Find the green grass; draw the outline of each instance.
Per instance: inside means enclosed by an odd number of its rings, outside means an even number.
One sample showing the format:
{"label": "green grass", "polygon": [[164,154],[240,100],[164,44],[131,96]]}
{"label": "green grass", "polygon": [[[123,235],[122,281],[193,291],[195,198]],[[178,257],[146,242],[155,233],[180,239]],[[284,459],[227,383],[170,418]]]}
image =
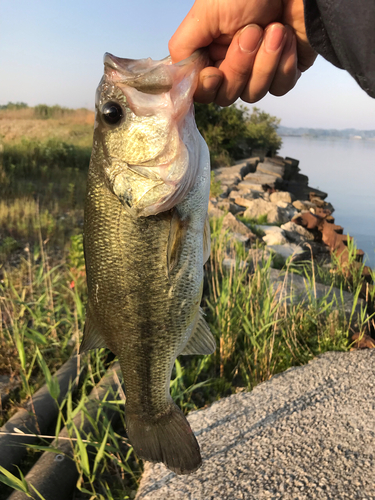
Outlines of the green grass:
{"label": "green grass", "polygon": [[[246,267],[240,265],[240,260],[249,261],[243,250],[232,243],[222,230],[220,220],[212,220],[212,253],[206,269],[207,290],[203,303],[207,318],[217,341],[217,352],[211,356],[182,357],[177,360],[171,382],[171,395],[185,413],[205,406],[215,400],[243,389],[249,389],[292,366],[304,364],[315,356],[328,350],[347,350],[350,324],[344,314],[332,315],[333,306],[324,301],[311,300],[307,307],[297,305],[287,309],[284,303],[277,300],[269,287],[267,275],[270,261],[250,275]],[[50,267],[47,248],[35,246],[19,265],[4,272],[4,279],[0,290],[3,327],[0,338],[0,349],[13,352],[13,357],[0,368],[21,378],[21,389],[12,397],[13,404],[18,404],[27,399],[46,381],[51,385],[51,393],[57,394],[48,373],[53,373],[70,355],[77,344],[83,328],[86,293],[84,265],[81,236],[72,237],[66,259],[57,266]],[[123,404],[116,404],[119,424],[114,426],[108,422],[102,427],[99,413],[97,431],[76,441],[75,460],[80,479],[77,486],[82,498],[104,498],[103,493],[108,484],[113,499],[130,498],[136,490],[142,468],[124,437]],[[88,366],[87,373],[79,389],[78,398],[69,393],[60,406],[59,429],[70,422],[76,408],[84,408],[91,389],[104,373],[108,352],[103,349],[83,357],[82,363]],[[30,450],[30,465],[37,459],[49,440],[44,439]],[[237,265],[229,271],[222,268],[222,260],[228,252],[236,259]],[[10,405],[3,421],[15,410]],[[77,434],[72,426],[72,439]],[[100,459],[94,459],[100,449]],[[22,476],[16,476],[22,482]]]}
{"label": "green grass", "polygon": [[[0,374],[11,375],[19,384],[0,416],[1,425],[46,382],[55,399],[58,393],[52,376],[79,345],[82,334],[87,296],[82,240],[82,225],[85,178],[89,152],[72,145],[56,142],[27,140],[20,143],[5,145],[2,176],[9,189],[4,191],[0,204],[0,327]],[[251,274],[250,258],[243,246],[234,244],[222,229],[222,219],[212,219],[212,254],[206,266],[203,307],[217,342],[217,351],[211,356],[186,356],[178,359],[173,370],[170,389],[173,398],[185,413],[203,407],[220,398],[253,387],[292,366],[302,365],[323,352],[349,349],[349,331],[354,318],[347,317],[324,299],[318,301],[312,295],[308,304],[287,307],[269,287],[268,274],[271,260],[260,263]],[[13,475],[3,470],[0,474],[4,487],[0,488],[0,500],[5,500],[13,489],[28,489],[23,477],[65,424],[75,448],[74,458],[79,478],[77,485],[80,499],[91,498],[120,500],[134,497],[142,470],[142,465],[135,456],[125,437],[124,406],[112,396],[102,403],[93,422],[93,431],[86,435],[77,433],[72,423],[78,411],[87,408],[89,394],[113,361],[109,351],[102,349],[81,357],[81,362],[87,369],[76,392],[70,391],[59,406],[59,417],[49,438],[41,438],[37,445],[28,448],[28,455],[19,472]],[[310,262],[296,264],[288,262],[284,272],[295,272],[307,276],[313,289],[316,280],[350,289],[356,295],[363,282],[359,275],[349,285],[345,269],[331,270]],[[106,404],[115,410],[117,417],[110,422],[103,415]],[[223,268],[222,261],[229,254],[237,263],[229,271]],[[367,320],[364,312],[357,322],[363,331]],[[243,220],[255,232],[255,225],[266,221]]]}
{"label": "green grass", "polygon": [[210,197],[216,197],[222,194],[222,190],[221,181],[219,180],[215,180],[215,175],[214,171],[211,171],[210,193]]}
{"label": "green grass", "polygon": [[258,228],[257,225],[263,225],[268,224],[268,219],[267,214],[265,214],[260,216],[256,219],[242,216],[237,216],[238,221],[239,220],[249,227],[254,234],[260,237],[264,236],[264,231]]}

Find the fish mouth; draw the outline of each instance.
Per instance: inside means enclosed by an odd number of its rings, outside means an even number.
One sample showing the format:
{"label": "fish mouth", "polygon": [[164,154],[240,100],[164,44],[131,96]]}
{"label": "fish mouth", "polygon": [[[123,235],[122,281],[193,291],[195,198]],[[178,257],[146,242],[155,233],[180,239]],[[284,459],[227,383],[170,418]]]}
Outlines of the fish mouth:
{"label": "fish mouth", "polygon": [[173,80],[172,76],[168,71],[165,65],[160,61],[155,62],[150,59],[135,60],[119,58],[107,52],[104,56],[105,73],[111,72],[111,77],[118,83],[122,83],[144,93],[151,94],[161,94],[170,91],[173,86]]}
{"label": "fish mouth", "polygon": [[182,78],[190,65],[195,65],[198,59],[202,58],[202,70],[208,63],[208,57],[207,52],[203,49],[199,49],[188,58],[173,65],[170,55],[160,61],[155,61],[150,58],[137,60],[117,57],[109,53],[104,53],[104,58],[105,74],[117,83],[122,83],[144,93],[151,94],[162,94],[171,90],[176,80],[176,72],[181,73]]}

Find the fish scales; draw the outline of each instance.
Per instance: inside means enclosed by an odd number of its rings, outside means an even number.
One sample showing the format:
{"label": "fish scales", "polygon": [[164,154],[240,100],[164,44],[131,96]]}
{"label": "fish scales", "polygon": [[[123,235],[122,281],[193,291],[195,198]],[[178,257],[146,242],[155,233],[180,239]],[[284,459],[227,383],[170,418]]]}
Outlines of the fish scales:
{"label": "fish scales", "polygon": [[[198,72],[188,71],[191,81],[190,87],[185,85],[185,109],[163,95],[163,106],[158,107],[159,100],[155,98],[145,112],[144,96],[129,93],[128,86],[120,91],[107,83],[117,83],[113,67],[123,79],[125,70],[114,67],[121,59],[111,57],[110,70],[100,85],[93,150],[89,171],[85,206],[84,243],[89,297],[82,351],[92,348],[107,346],[118,356],[122,368],[126,396],[125,415],[128,436],[139,456],[147,460],[163,462],[177,473],[193,473],[201,464],[199,447],[187,421],[169,394],[170,378],[175,359],[181,353],[208,353],[214,350],[215,342],[199,310],[202,291],[205,238],[210,237],[205,234],[210,174],[207,147],[196,128],[191,109],[191,100]],[[102,117],[110,105],[120,111],[121,119],[114,124]],[[182,64],[174,75],[180,85],[186,78],[186,68]],[[155,153],[156,135],[160,126],[160,143],[165,145]],[[160,178],[148,167],[151,160],[159,168]],[[152,88],[152,78],[148,77],[147,89]],[[164,113],[168,104],[173,112]],[[147,131],[151,127],[149,144]],[[169,126],[169,141],[165,136]],[[160,63],[150,62],[151,68]],[[162,115],[158,121],[158,108]],[[142,112],[147,116],[142,122]]]}
{"label": "fish scales", "polygon": [[[148,359],[148,355],[159,348],[168,353],[171,359],[177,356],[182,336],[195,315],[195,306],[192,312],[181,305],[185,298],[193,293],[194,282],[201,282],[202,274],[200,266],[192,270],[198,274],[196,279],[186,275],[187,287],[181,279],[181,286],[172,297],[172,301],[168,299],[170,284],[166,271],[166,252],[172,215],[170,212],[144,218],[133,219],[128,216],[118,199],[106,188],[105,183],[100,181],[99,175],[91,171],[88,181],[89,194],[86,199],[85,216],[85,248],[91,248],[87,253],[87,261],[89,296],[92,297],[92,306],[96,311],[96,318],[108,346],[122,359],[126,359],[126,375],[129,371],[129,381],[125,380],[128,404],[134,399],[147,399],[145,392],[141,392],[133,373],[140,378],[144,370],[149,370],[148,385],[164,392],[164,387],[170,372],[169,366],[162,380],[162,384],[152,384],[153,378],[161,377],[157,359]],[[193,260],[195,247],[191,248],[193,255],[187,255],[189,251],[187,245],[182,258]],[[146,407],[148,413],[156,401],[150,396],[151,405]],[[165,262],[154,257],[165,254]],[[195,286],[198,302],[200,288]],[[176,331],[175,337],[170,337],[170,331]],[[95,231],[91,229],[93,225],[97,226]],[[126,338],[121,334],[126,330]],[[155,413],[161,410],[156,406]]]}

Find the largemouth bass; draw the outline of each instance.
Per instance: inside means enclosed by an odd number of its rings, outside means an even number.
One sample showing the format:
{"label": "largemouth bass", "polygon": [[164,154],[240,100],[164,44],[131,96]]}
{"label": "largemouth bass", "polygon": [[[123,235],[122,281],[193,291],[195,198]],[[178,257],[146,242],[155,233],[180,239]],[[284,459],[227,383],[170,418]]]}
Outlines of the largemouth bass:
{"label": "largemouth bass", "polygon": [[81,352],[98,347],[108,347],[118,356],[124,379],[126,397],[125,416],[128,437],[139,458],[154,462],[162,462],[178,474],[193,473],[201,464],[199,445],[185,417],[170,396],[170,377],[176,357],[181,354],[211,354],[215,349],[215,341],[200,309],[203,279],[203,266],[210,253],[210,237],[207,213],[210,182],[209,151],[195,124],[192,97],[196,87],[199,72],[205,64],[205,54],[196,51],[189,59],[173,65],[169,57],[160,61],[120,59],[106,53],[104,60],[104,74],[96,93],[96,116],[93,147],[89,170],[84,223],[84,243],[89,297]]}

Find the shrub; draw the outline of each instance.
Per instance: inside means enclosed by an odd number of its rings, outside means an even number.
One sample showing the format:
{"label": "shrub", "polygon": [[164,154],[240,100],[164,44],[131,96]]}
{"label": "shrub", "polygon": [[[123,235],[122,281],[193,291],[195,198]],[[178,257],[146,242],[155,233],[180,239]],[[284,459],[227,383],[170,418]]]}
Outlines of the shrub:
{"label": "shrub", "polygon": [[228,165],[234,161],[251,155],[252,149],[263,149],[267,155],[275,155],[282,144],[281,138],[277,135],[277,130],[280,120],[254,107],[250,113],[246,107],[238,107],[234,105],[226,108],[222,108],[214,103],[208,105],[196,104],[195,109],[197,126],[207,143],[210,151],[213,168]]}

